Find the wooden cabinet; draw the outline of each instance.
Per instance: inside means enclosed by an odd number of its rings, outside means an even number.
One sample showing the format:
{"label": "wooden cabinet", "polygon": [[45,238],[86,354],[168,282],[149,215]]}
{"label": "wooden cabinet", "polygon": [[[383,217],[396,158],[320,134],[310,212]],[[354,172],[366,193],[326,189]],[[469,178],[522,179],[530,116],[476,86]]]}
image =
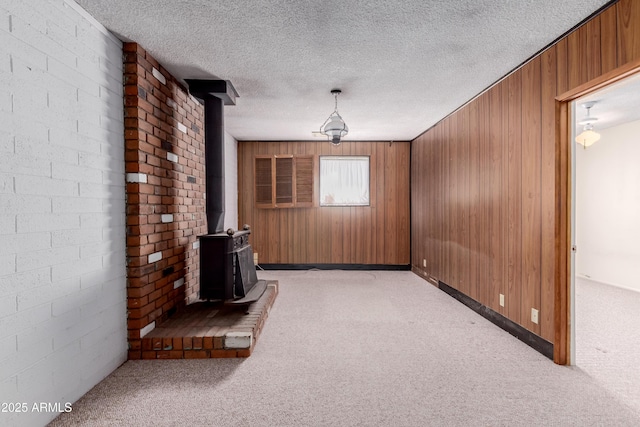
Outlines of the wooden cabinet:
{"label": "wooden cabinet", "polygon": [[256,208],[282,208],[309,207],[313,206],[313,167],[314,157],[309,155],[286,155],[256,155],[254,162],[254,184],[255,204]]}

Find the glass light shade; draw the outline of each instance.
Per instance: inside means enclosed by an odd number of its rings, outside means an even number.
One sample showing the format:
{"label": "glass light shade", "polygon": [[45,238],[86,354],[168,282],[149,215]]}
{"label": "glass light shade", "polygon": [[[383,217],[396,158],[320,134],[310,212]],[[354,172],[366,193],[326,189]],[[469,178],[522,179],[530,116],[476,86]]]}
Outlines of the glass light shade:
{"label": "glass light shade", "polygon": [[590,129],[584,131],[575,138],[576,142],[582,144],[585,148],[590,146],[601,139],[600,134]]}
{"label": "glass light shade", "polygon": [[330,117],[329,121],[325,126],[323,130],[324,133],[331,136],[345,136],[348,132],[348,127],[339,115],[334,114]]}
{"label": "glass light shade", "polygon": [[338,114],[334,112],[329,119],[327,123],[321,131],[321,132],[329,137],[333,145],[337,146],[340,145],[340,139],[348,133],[348,128],[346,124]]}

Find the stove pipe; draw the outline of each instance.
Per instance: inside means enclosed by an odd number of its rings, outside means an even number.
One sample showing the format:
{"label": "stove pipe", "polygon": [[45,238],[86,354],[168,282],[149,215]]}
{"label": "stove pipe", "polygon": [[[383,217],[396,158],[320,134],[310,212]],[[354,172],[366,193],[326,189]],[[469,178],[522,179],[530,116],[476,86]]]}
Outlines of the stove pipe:
{"label": "stove pipe", "polygon": [[224,152],[224,129],[223,100],[213,96],[209,96],[204,99],[205,105],[204,109],[205,123],[205,159],[206,181],[206,209],[208,233],[210,234],[222,232],[224,227],[224,207],[225,209],[224,176],[225,161]]}
{"label": "stove pipe", "polygon": [[190,93],[204,102],[205,161],[206,179],[206,209],[208,234],[223,233],[224,223],[225,188],[224,181],[224,167],[225,163],[224,148],[224,105],[235,105],[235,100],[237,93],[229,81],[219,80],[193,80],[185,80],[189,86]]}

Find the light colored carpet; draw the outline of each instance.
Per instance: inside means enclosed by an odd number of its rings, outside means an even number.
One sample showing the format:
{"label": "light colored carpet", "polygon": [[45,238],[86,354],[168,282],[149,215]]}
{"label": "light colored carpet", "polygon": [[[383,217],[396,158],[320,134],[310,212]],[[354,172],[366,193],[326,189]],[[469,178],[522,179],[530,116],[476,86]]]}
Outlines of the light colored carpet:
{"label": "light colored carpet", "polygon": [[259,278],[280,280],[280,293],[255,350],[250,359],[141,361],[127,362],[72,406],[74,411],[57,418],[51,426],[469,426],[640,426],[640,414],[580,368],[560,367],[410,272],[318,271],[259,271]]}
{"label": "light colored carpet", "polygon": [[576,365],[605,389],[618,398],[623,399],[640,412],[640,293],[580,278],[576,278]]}

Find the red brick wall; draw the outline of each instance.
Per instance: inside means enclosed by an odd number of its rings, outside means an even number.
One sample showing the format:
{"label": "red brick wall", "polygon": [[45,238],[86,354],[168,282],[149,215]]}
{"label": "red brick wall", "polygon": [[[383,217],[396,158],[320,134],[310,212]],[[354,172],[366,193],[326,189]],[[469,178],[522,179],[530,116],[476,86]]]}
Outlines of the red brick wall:
{"label": "red brick wall", "polygon": [[199,288],[199,251],[196,236],[206,234],[203,107],[152,57],[136,43],[124,43],[125,139],[125,155],[127,178],[127,249],[129,358],[140,358],[141,330],[149,330],[163,321],[181,307],[197,299]]}

